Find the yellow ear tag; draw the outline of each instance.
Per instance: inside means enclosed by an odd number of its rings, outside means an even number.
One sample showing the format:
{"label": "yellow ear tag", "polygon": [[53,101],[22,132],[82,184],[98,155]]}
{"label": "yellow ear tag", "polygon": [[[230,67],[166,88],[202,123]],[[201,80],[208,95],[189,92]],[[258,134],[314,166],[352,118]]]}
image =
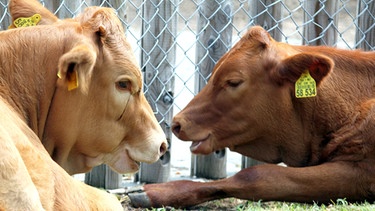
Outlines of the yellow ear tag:
{"label": "yellow ear tag", "polygon": [[316,82],[315,82],[314,78],[312,78],[308,70],[306,70],[296,82],[295,85],[295,94],[296,98],[302,98],[315,97],[317,94]]}
{"label": "yellow ear tag", "polygon": [[78,86],[78,75],[77,71],[73,71],[75,72],[71,74],[70,75],[68,79],[68,91],[70,91],[76,89]]}
{"label": "yellow ear tag", "polygon": [[57,73],[58,78],[61,79],[62,79],[61,72],[59,70]]}
{"label": "yellow ear tag", "polygon": [[22,17],[18,18],[13,22],[16,28],[22,27],[35,26],[36,26],[39,21],[41,20],[41,15],[39,14],[34,14],[33,16],[29,17]]}

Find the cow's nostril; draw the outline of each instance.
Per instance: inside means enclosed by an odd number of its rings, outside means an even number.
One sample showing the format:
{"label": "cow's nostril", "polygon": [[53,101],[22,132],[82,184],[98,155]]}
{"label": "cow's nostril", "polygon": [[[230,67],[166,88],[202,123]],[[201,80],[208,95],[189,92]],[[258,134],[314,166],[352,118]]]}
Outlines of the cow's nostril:
{"label": "cow's nostril", "polygon": [[181,125],[177,122],[173,122],[172,125],[172,131],[177,137],[178,135],[179,134],[181,129]]}
{"label": "cow's nostril", "polygon": [[163,142],[160,147],[160,155],[164,155],[167,150],[168,146],[167,143]]}

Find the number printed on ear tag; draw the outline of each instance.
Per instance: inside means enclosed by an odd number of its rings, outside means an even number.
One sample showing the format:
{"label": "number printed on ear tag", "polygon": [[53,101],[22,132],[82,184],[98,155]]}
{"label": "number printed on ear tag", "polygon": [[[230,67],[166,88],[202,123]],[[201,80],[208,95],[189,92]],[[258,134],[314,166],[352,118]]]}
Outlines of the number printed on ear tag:
{"label": "number printed on ear tag", "polygon": [[39,14],[34,14],[33,16],[29,17],[22,17],[18,18],[13,22],[16,28],[17,26],[17,28],[21,27],[36,26],[37,24],[41,19],[41,15]]}
{"label": "number printed on ear tag", "polygon": [[316,82],[315,82],[314,78],[312,78],[308,70],[306,70],[296,82],[295,85],[295,94],[296,98],[302,98],[315,97],[317,94]]}

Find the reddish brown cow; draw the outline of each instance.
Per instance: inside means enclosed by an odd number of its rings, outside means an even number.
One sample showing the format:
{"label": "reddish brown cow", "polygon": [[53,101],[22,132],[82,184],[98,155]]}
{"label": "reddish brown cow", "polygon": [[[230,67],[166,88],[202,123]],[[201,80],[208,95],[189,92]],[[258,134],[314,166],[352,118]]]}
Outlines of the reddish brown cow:
{"label": "reddish brown cow", "polygon": [[[294,46],[277,42],[261,27],[252,27],[232,49],[219,60],[206,87],[173,119],[173,131],[181,140],[192,141],[191,152],[198,154],[207,154],[226,147],[242,154],[271,164],[257,166],[244,169],[233,176],[225,179],[204,183],[185,181],[175,181],[162,184],[153,184],[144,186],[146,200],[140,200],[139,194],[132,195],[133,204],[137,206],[167,206],[184,207],[198,204],[210,200],[228,197],[234,197],[243,199],[268,201],[273,200],[301,202],[327,202],[340,198],[345,198],[350,201],[367,200],[372,202],[375,198],[375,72],[375,53],[358,51],[343,50],[327,47]],[[310,87],[302,87],[301,80],[305,80]],[[289,167],[277,166],[282,161]],[[316,82],[317,89],[313,86],[311,76]],[[311,97],[300,98],[302,93]]]}

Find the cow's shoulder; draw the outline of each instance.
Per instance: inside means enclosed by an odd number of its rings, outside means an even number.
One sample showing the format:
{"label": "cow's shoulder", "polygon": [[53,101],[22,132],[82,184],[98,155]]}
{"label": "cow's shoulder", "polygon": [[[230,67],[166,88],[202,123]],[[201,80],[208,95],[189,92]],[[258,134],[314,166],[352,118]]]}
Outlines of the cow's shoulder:
{"label": "cow's shoulder", "polygon": [[1,97],[0,98],[0,131],[0,181],[1,185],[0,190],[1,193],[0,198],[1,203],[0,208],[7,210],[31,210],[52,209],[54,202],[53,198],[54,192],[52,173],[46,164],[45,157],[48,155],[39,141],[38,138],[24,122],[12,107]]}

